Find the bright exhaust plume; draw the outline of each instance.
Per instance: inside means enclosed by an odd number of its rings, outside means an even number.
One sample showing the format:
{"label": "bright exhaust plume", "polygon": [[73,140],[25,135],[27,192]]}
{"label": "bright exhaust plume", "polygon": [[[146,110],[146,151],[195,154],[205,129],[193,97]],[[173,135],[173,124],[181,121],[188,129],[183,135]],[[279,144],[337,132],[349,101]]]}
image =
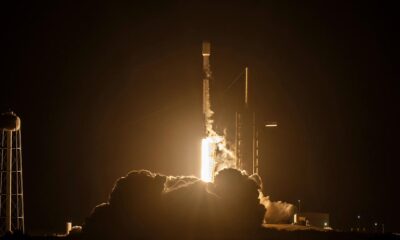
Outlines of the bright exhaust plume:
{"label": "bright exhaust plume", "polygon": [[201,150],[201,180],[205,182],[213,182],[215,173],[225,168],[236,168],[234,156],[233,152],[227,148],[225,138],[214,133],[214,135],[202,139]]}
{"label": "bright exhaust plume", "polygon": [[201,157],[201,180],[205,182],[212,182],[213,178],[213,170],[215,162],[215,160],[213,157],[212,144],[213,146],[210,136],[206,138],[202,139],[201,152],[202,156]]}
{"label": "bright exhaust plume", "polygon": [[217,156],[216,151],[218,147],[218,145],[221,141],[223,137],[217,136],[212,136],[202,139],[202,144],[201,148],[202,148],[201,154],[202,154],[201,158],[202,162],[201,171],[201,180],[205,182],[212,182],[214,177],[214,173],[216,168],[217,162]]}

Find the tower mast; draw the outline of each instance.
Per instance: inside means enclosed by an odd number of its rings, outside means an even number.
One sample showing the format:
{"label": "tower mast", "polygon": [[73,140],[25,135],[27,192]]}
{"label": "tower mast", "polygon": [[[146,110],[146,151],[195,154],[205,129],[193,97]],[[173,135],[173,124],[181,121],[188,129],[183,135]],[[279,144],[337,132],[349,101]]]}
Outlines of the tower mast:
{"label": "tower mast", "polygon": [[249,71],[248,67],[245,67],[244,92],[244,108],[242,104],[240,110],[236,112],[236,132],[235,143],[236,149],[236,166],[240,169],[245,170],[249,174],[258,173],[259,163],[259,159],[258,152],[259,154],[258,143],[258,132],[256,122],[256,116],[254,110],[249,103]]}

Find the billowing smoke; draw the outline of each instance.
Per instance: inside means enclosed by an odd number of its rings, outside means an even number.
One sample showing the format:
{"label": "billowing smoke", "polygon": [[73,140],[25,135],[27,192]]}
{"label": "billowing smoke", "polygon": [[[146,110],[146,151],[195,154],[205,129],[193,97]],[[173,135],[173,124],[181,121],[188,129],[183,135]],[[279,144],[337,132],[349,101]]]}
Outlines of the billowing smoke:
{"label": "billowing smoke", "polygon": [[82,230],[85,237],[89,239],[119,239],[142,238],[151,239],[155,230],[153,226],[158,226],[161,224],[160,213],[162,210],[161,202],[162,192],[164,188],[165,176],[158,175],[145,170],[131,172],[117,180],[110,194],[108,202],[96,206],[91,214],[86,220]]}
{"label": "billowing smoke", "polygon": [[258,200],[259,186],[254,180],[234,169],[224,169],[216,175],[214,183],[206,183],[194,177],[175,177],[156,174],[144,170],[131,172],[124,177],[118,179],[110,195],[108,202],[98,205],[84,223],[82,233],[84,238],[89,239],[202,239],[236,239],[240,238],[247,239],[257,232],[263,221],[265,210]]}
{"label": "billowing smoke", "polygon": [[260,200],[261,204],[263,204],[267,210],[265,214],[264,219],[265,223],[274,224],[285,224],[291,223],[293,216],[295,212],[295,207],[291,204],[286,202],[278,201],[271,201],[269,197],[270,196],[263,196],[262,192],[260,192]]}
{"label": "billowing smoke", "polygon": [[265,207],[266,211],[264,217],[264,222],[271,224],[280,224],[291,223],[293,216],[295,212],[295,206],[289,203],[280,201],[271,201],[269,196],[264,196],[263,191],[262,193],[263,183],[261,178],[258,174],[254,174],[249,177],[252,179],[258,184],[260,190],[259,193],[259,199],[261,204]]}
{"label": "billowing smoke", "polygon": [[215,164],[215,172],[217,172],[225,168],[236,168],[236,157],[234,153],[231,149],[226,139],[226,134],[223,135],[225,136],[218,136],[219,138],[217,142],[216,143]]}
{"label": "billowing smoke", "polygon": [[195,182],[198,182],[199,180],[197,177],[193,176],[167,176],[164,185],[164,193],[166,193],[172,191],[181,187],[186,187],[184,186],[189,185]]}

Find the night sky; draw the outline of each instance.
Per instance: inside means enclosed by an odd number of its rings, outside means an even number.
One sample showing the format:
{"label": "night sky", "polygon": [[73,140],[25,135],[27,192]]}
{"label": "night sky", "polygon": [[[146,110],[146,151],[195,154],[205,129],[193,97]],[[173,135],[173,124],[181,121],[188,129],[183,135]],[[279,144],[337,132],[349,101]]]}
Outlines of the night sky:
{"label": "night sky", "polygon": [[202,136],[202,67],[201,44],[203,40],[211,40],[211,66],[214,77],[211,91],[217,122],[222,126],[231,124],[234,119],[232,108],[234,102],[243,97],[240,82],[228,87],[247,65],[250,69],[251,101],[260,121],[278,121],[278,129],[261,129],[261,175],[264,181],[264,190],[272,199],[295,203],[301,198],[303,211],[330,212],[332,227],[348,230],[356,221],[356,216],[360,214],[365,227],[370,228],[374,222],[383,223],[388,231],[400,231],[398,186],[400,169],[398,147],[399,128],[398,85],[394,83],[399,77],[397,64],[398,42],[395,37],[398,28],[394,4],[367,1],[335,3],[324,1],[317,3],[269,3],[254,1],[164,1],[138,4],[134,1],[90,4],[55,1],[51,4],[28,1],[17,1],[1,10],[1,78],[0,111],[14,110],[22,119],[22,132],[26,228],[28,232],[42,232],[63,231],[66,220],[80,225],[95,205],[105,201],[116,179],[133,169],[145,169],[166,174],[200,176],[200,143]]}

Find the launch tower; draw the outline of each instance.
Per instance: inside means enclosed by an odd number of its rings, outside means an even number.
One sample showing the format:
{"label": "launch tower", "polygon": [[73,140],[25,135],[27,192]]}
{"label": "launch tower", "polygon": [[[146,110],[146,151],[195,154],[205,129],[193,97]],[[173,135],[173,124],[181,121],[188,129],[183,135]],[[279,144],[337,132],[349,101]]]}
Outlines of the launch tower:
{"label": "launch tower", "polygon": [[244,103],[242,107],[236,112],[236,135],[235,139],[236,159],[236,165],[238,169],[244,170],[250,175],[258,172],[259,152],[258,129],[257,129],[255,112],[250,108],[249,103],[249,88],[248,69],[246,66],[245,70],[244,99]]}

